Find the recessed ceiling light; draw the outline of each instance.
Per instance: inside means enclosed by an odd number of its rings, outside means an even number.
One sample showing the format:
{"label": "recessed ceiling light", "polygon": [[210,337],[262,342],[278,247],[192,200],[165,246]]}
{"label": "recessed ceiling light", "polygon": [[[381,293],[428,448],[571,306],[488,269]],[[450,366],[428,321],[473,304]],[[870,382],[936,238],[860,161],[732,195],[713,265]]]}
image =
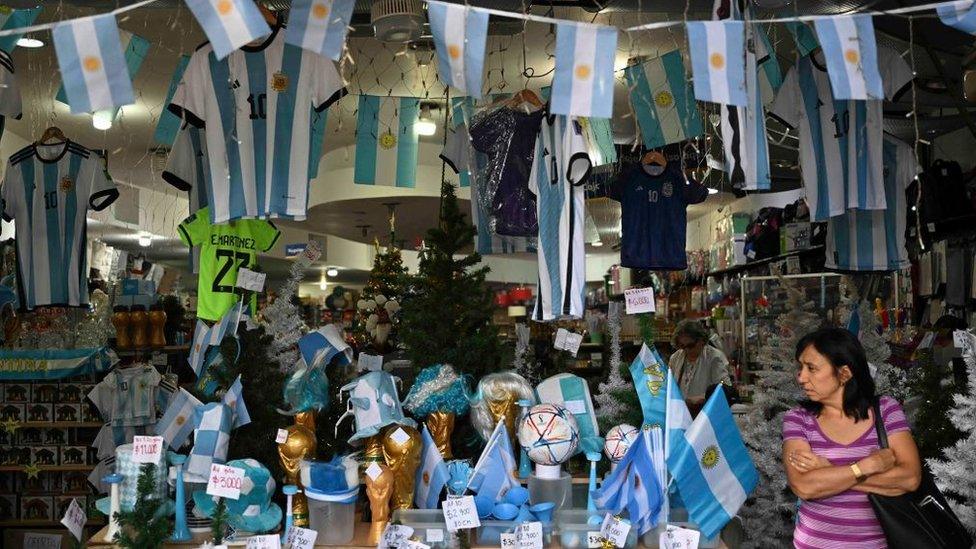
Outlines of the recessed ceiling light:
{"label": "recessed ceiling light", "polygon": [[138,242],[141,247],[148,247],[151,245],[152,239],[151,235],[140,235],[138,239]]}
{"label": "recessed ceiling light", "polygon": [[39,48],[44,46],[45,42],[36,38],[25,36],[17,40],[16,45],[21,47],[30,48]]}
{"label": "recessed ceiling light", "polygon": [[92,123],[94,128],[100,130],[107,130],[111,128],[115,112],[113,109],[95,111],[92,115]]}
{"label": "recessed ceiling light", "polygon": [[326,272],[327,276],[330,277],[336,277],[339,273],[338,269],[333,267],[334,268],[329,268]]}
{"label": "recessed ceiling light", "polygon": [[601,247],[603,246],[603,242],[599,240],[593,242],[590,244],[594,247]]}
{"label": "recessed ceiling light", "polygon": [[711,195],[716,194],[719,192],[718,189],[709,187],[708,190],[708,194]]}

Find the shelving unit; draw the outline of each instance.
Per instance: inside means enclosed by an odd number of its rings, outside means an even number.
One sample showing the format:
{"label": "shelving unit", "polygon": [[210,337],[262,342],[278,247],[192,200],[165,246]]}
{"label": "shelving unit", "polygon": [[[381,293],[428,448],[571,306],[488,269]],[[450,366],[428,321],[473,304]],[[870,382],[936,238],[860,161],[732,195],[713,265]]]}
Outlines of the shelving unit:
{"label": "shelving unit", "polygon": [[[61,472],[84,471],[89,471],[94,470],[95,465],[40,465],[38,467],[40,472]],[[26,466],[22,465],[5,465],[0,467],[0,472],[24,472]]]}
{"label": "shelving unit", "polygon": [[717,270],[705,273],[705,277],[716,277],[745,272],[757,267],[762,266],[791,257],[798,256],[804,256],[818,251],[822,252],[826,247],[822,245],[797,250],[747,263],[742,265],[738,265],[724,269]]}
{"label": "shelving unit", "polygon": [[104,422],[43,422],[30,421],[18,423],[18,428],[99,428],[103,426]]}

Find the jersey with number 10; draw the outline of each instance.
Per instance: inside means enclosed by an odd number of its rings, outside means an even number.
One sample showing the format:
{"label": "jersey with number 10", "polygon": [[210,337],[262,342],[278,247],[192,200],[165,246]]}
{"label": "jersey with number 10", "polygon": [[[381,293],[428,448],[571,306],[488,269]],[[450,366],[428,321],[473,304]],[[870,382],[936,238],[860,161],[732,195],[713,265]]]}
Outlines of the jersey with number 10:
{"label": "jersey with number 10", "polygon": [[242,290],[236,288],[238,270],[243,267],[253,269],[256,264],[256,252],[264,252],[272,248],[280,235],[279,230],[268,220],[242,220],[216,225],[210,223],[208,208],[202,208],[183,221],[178,228],[181,239],[187,246],[200,246],[200,269],[198,281],[197,317],[206,320],[217,321],[241,298]]}
{"label": "jersey with number 10", "polygon": [[211,222],[218,223],[233,219],[282,217],[303,220],[306,215],[310,173],[321,151],[321,133],[316,132],[316,116],[344,94],[343,82],[332,60],[284,42],[284,32],[277,30],[258,45],[245,46],[221,60],[216,59],[211,45],[206,44],[194,53],[168,108],[205,131],[211,180],[210,196]]}

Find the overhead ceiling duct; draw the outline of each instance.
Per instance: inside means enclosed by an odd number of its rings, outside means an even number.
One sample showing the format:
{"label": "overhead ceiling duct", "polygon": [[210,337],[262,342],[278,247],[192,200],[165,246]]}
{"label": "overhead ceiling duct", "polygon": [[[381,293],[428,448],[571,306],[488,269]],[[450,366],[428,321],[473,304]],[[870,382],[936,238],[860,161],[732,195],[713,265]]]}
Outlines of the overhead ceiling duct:
{"label": "overhead ceiling duct", "polygon": [[375,36],[379,41],[398,43],[412,42],[420,38],[424,27],[425,17],[422,0],[379,0],[371,5],[371,22]]}

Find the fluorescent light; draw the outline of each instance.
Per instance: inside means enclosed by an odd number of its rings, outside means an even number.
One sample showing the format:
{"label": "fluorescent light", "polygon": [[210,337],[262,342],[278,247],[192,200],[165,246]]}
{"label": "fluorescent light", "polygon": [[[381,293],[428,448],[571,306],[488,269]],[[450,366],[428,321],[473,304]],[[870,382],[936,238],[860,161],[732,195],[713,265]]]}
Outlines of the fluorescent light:
{"label": "fluorescent light", "polygon": [[94,129],[103,130],[111,129],[114,116],[114,109],[109,109],[107,110],[103,110],[97,111],[92,114],[92,121]]}
{"label": "fluorescent light", "polygon": [[600,240],[598,240],[591,243],[591,246],[596,247],[601,247],[603,246],[603,242]]}
{"label": "fluorescent light", "polygon": [[151,235],[140,235],[138,239],[138,242],[141,247],[148,247],[151,245],[152,239]]}
{"label": "fluorescent light", "polygon": [[323,272],[320,279],[319,284],[319,286],[320,290],[325,291],[327,288],[327,281],[326,274],[327,273]]}
{"label": "fluorescent light", "polygon": [[718,189],[709,187],[708,190],[708,194],[711,195],[716,194],[719,192]]}
{"label": "fluorescent light", "polygon": [[334,268],[330,268],[326,271],[326,275],[329,277],[336,277],[339,273],[338,269],[333,267]]}
{"label": "fluorescent light", "polygon": [[427,104],[421,107],[421,113],[419,118],[415,125],[415,130],[418,135],[425,136],[433,136],[436,132],[436,125],[430,116],[430,108]]}
{"label": "fluorescent light", "polygon": [[21,47],[30,48],[39,48],[44,46],[46,44],[41,40],[35,38],[24,36],[17,40],[16,45]]}

